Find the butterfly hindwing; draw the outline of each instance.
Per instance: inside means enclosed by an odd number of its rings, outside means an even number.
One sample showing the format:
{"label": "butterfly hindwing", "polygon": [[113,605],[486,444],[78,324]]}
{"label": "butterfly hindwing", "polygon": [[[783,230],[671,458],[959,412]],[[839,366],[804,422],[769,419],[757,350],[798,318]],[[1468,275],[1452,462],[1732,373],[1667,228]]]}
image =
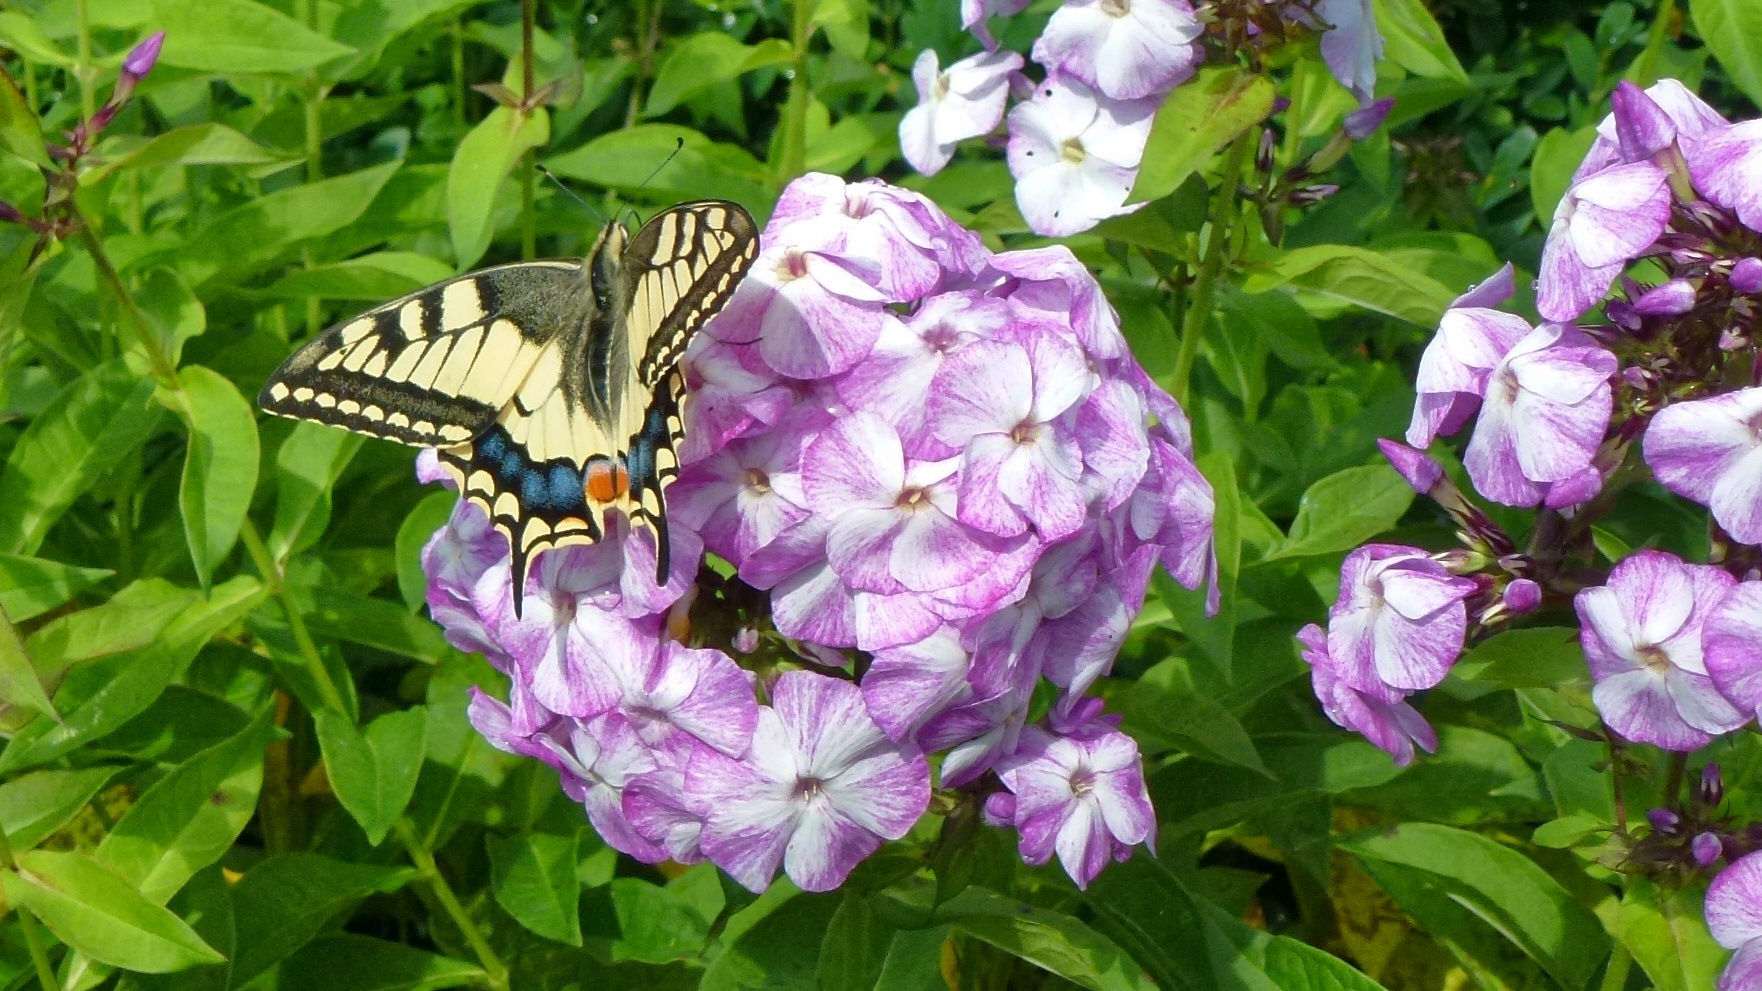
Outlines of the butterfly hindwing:
{"label": "butterfly hindwing", "polygon": [[420,446],[451,446],[470,440],[492,425],[540,357],[574,317],[570,300],[581,295],[581,262],[549,261],[500,266],[437,284],[381,306],[329,330],[300,348],[265,384],[258,403],[270,413],[329,424],[374,436]]}

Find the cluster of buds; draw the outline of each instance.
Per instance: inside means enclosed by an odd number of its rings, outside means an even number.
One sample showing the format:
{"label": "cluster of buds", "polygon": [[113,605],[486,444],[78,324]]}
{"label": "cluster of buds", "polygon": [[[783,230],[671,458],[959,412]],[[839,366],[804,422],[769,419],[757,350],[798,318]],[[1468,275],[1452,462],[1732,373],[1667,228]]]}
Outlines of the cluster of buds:
{"label": "cluster of buds", "polygon": [[1730,815],[1720,814],[1724,799],[1723,775],[1718,763],[1708,763],[1686,799],[1672,806],[1649,809],[1645,817],[1651,832],[1635,841],[1618,862],[1610,865],[1627,872],[1643,874],[1666,884],[1680,885],[1696,875],[1711,869],[1722,860],[1732,863],[1762,848],[1762,824],[1739,825]]}

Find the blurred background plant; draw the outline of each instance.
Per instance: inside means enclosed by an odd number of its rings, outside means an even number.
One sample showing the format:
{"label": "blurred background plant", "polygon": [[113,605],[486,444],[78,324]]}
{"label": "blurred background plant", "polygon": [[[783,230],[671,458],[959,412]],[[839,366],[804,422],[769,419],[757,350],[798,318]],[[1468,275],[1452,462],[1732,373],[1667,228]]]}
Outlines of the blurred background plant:
{"label": "blurred background plant", "polygon": [[[763,221],[784,184],[809,170],[887,179],[923,192],[997,248],[1035,246],[997,139],[968,141],[936,176],[916,175],[900,157],[899,118],[918,101],[910,70],[926,48],[946,65],[983,47],[961,24],[969,0],[12,0],[0,9],[0,202],[0,504],[0,683],[9,741],[0,756],[0,880],[12,912],[0,922],[0,984],[11,987],[613,988],[1315,988],[1709,988],[1725,957],[1700,919],[1700,890],[1623,879],[1596,859],[1616,811],[1667,805],[1690,768],[1584,737],[1584,662],[1555,626],[1520,631],[1472,653],[1422,708],[1439,729],[1438,754],[1404,769],[1322,717],[1290,637],[1327,612],[1345,552],[1372,536],[1441,549],[1455,538],[1376,453],[1376,438],[1401,435],[1414,401],[1410,374],[1447,304],[1508,260],[1533,274],[1548,224],[1620,81],[1678,77],[1732,119],[1753,117],[1762,91],[1762,10],[1747,0],[1375,0],[1388,119],[1337,156],[1308,200],[1236,207],[1333,141],[1355,100],[1328,75],[1313,32],[1267,52],[1260,112],[1213,115],[1215,90],[1178,89],[1164,105],[1137,182],[1150,206],[1062,240],[1101,278],[1139,360],[1190,412],[1200,464],[1216,493],[1221,611],[1161,575],[1101,692],[1145,753],[1161,855],[1112,866],[1082,894],[1055,868],[1023,867],[1006,834],[940,808],[831,894],[801,894],[784,879],[756,898],[709,867],[643,866],[604,846],[544,766],[495,752],[465,722],[467,687],[502,688],[490,666],[449,646],[424,614],[420,550],[455,498],[417,485],[408,449],[260,416],[246,400],[297,342],[340,317],[472,267],[523,257],[580,254],[605,219],[697,196],[736,199]],[[1596,535],[1611,560],[1648,543],[1705,559],[1706,517],[1642,485]],[[1749,732],[1720,752],[1727,815],[1756,812],[1762,752]],[[990,23],[1002,47],[1026,52],[1060,4],[1041,0]],[[1257,138],[1265,117],[1274,127],[1269,167],[1222,152]],[[1624,805],[1610,792],[1610,763],[1629,769]],[[156,31],[165,35],[150,74],[138,62]],[[1525,273],[1515,307],[1534,316]]]}

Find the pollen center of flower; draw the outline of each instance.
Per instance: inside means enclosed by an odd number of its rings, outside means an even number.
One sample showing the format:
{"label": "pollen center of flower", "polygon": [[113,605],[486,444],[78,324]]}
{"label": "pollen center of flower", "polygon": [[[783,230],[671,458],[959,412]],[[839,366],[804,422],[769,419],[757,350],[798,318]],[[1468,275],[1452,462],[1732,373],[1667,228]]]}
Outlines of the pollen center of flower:
{"label": "pollen center of flower", "polygon": [[903,509],[915,510],[929,506],[929,497],[926,489],[921,487],[908,487],[901,492],[896,500],[896,506]]}
{"label": "pollen center of flower", "polygon": [[950,74],[944,71],[938,75],[933,82],[931,100],[940,100],[946,97],[951,88]]}
{"label": "pollen center of flower", "polygon": [[1094,774],[1087,769],[1081,768],[1071,774],[1069,781],[1073,795],[1080,798],[1094,790]]}
{"label": "pollen center of flower", "polygon": [[847,185],[846,194],[845,211],[848,216],[857,219],[861,219],[868,216],[871,211],[870,197],[866,190],[861,189],[857,184]]}
{"label": "pollen center of flower", "polygon": [[759,494],[769,493],[771,489],[768,476],[761,468],[749,468],[746,473],[747,486]]}
{"label": "pollen center of flower", "polygon": [[1074,164],[1081,164],[1087,157],[1086,151],[1080,139],[1075,136],[1066,140],[1061,147],[1061,157],[1064,161]]}
{"label": "pollen center of flower", "polygon": [[1130,11],[1130,0],[1101,0],[1099,7],[1104,13],[1117,18],[1124,18]]}
{"label": "pollen center of flower", "polygon": [[1649,670],[1657,674],[1663,674],[1668,672],[1672,666],[1669,657],[1660,647],[1654,645],[1637,648],[1638,660]]}
{"label": "pollen center of flower", "polygon": [[814,777],[799,777],[796,783],[795,795],[800,800],[811,802],[821,797],[824,790],[824,784],[822,780]]}
{"label": "pollen center of flower", "polygon": [[1039,425],[1031,421],[1023,421],[1012,430],[1010,436],[1013,441],[1019,445],[1027,445],[1035,443],[1038,439],[1039,433]]}
{"label": "pollen center of flower", "polygon": [[790,281],[804,277],[807,273],[807,268],[805,255],[801,250],[793,249],[786,252],[777,265],[777,275],[780,281]]}
{"label": "pollen center of flower", "polygon": [[939,324],[923,336],[924,343],[930,350],[943,354],[950,352],[958,342],[959,336],[956,331],[943,324]]}

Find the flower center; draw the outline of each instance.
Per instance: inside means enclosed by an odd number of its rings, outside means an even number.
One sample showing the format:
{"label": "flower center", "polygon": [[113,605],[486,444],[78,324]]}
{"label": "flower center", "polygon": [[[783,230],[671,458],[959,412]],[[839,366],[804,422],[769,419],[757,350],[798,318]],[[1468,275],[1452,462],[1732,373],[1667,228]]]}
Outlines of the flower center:
{"label": "flower center", "polygon": [[771,490],[768,475],[760,468],[749,468],[746,472],[746,479],[748,487],[760,494],[768,494]]}
{"label": "flower center", "polygon": [[1654,645],[1637,648],[1638,658],[1647,669],[1656,674],[1665,674],[1673,667],[1668,655],[1659,647]]}
{"label": "flower center", "polygon": [[931,96],[932,101],[939,101],[945,98],[951,89],[950,73],[944,72],[938,75],[933,82]]}
{"label": "flower center", "polygon": [[1095,784],[1093,772],[1085,768],[1081,768],[1072,773],[1069,782],[1073,795],[1080,798],[1093,791]]}
{"label": "flower center", "polygon": [[1086,160],[1087,153],[1080,139],[1075,136],[1066,140],[1061,147],[1061,159],[1072,164],[1080,164]]}
{"label": "flower center", "polygon": [[909,510],[916,510],[929,507],[930,503],[927,489],[920,487],[908,487],[901,492],[896,500],[896,507]]}
{"label": "flower center", "polygon": [[1037,441],[1040,431],[1038,423],[1025,420],[1016,426],[1011,432],[1010,437],[1017,445],[1030,445]]}
{"label": "flower center", "polygon": [[780,282],[792,281],[804,277],[807,273],[805,253],[798,249],[787,250],[777,266],[776,272]]}
{"label": "flower center", "polygon": [[870,198],[867,191],[859,189],[855,183],[847,187],[846,194],[845,211],[848,216],[855,219],[861,219],[869,215],[871,211]]}
{"label": "flower center", "polygon": [[1118,18],[1124,18],[1130,11],[1130,0],[1101,0],[1099,6],[1100,10],[1109,15]]}
{"label": "flower center", "polygon": [[813,802],[824,794],[824,783],[821,779],[812,777],[802,777],[797,780],[795,790],[795,798],[807,802]]}
{"label": "flower center", "polygon": [[923,340],[926,346],[933,351],[944,354],[952,350],[959,340],[959,336],[956,331],[943,324],[939,324],[924,335]]}

